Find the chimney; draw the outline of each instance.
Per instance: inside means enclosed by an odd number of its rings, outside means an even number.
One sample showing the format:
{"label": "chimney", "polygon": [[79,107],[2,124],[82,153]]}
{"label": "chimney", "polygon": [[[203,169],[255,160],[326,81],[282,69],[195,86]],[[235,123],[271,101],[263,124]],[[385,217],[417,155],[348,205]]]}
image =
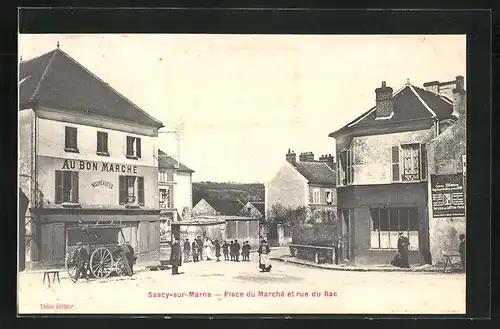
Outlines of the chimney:
{"label": "chimney", "polygon": [[426,90],[434,93],[437,94],[440,92],[439,87],[439,81],[430,81],[432,82],[427,82],[423,84],[423,86]]}
{"label": "chimney", "polygon": [[296,154],[293,150],[292,152],[289,148],[287,155],[286,153],[286,161],[287,161],[292,164],[295,165],[296,163]]}
{"label": "chimney", "polygon": [[322,155],[319,159],[320,162],[325,162],[331,169],[335,169],[335,166],[334,157],[330,154],[326,155]]}
{"label": "chimney", "polygon": [[375,89],[376,97],[376,118],[385,118],[391,116],[393,113],[393,109],[392,96],[393,90],[391,87],[387,87],[385,81],[383,81],[381,87]]}
{"label": "chimney", "polygon": [[464,117],[465,119],[466,113],[466,92],[464,88],[464,77],[462,76],[457,76],[455,82],[455,87],[453,90],[453,112],[452,114],[458,118]]}
{"label": "chimney", "polygon": [[304,152],[300,154],[299,158],[300,162],[313,162],[314,160],[314,156],[313,152]]}

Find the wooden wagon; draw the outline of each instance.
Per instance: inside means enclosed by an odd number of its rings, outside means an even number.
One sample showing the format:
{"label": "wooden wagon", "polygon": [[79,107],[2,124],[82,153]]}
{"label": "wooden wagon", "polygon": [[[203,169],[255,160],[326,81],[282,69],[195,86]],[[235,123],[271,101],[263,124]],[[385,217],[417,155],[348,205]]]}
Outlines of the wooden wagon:
{"label": "wooden wagon", "polygon": [[124,242],[125,240],[122,230],[125,226],[110,224],[91,224],[87,225],[79,225],[75,227],[71,227],[66,230],[66,250],[65,267],[71,279],[76,283],[77,265],[71,260],[77,248],[77,243],[81,242],[88,252],[89,258],[86,263],[86,270],[89,277],[100,279],[105,278],[113,274],[120,276],[132,275],[130,267],[128,263],[123,249],[119,242],[120,236]]}

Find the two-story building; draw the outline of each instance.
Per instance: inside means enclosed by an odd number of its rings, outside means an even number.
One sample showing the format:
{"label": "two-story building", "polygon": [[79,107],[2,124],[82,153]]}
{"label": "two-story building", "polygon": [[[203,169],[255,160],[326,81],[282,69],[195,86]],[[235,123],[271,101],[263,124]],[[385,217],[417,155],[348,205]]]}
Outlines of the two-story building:
{"label": "two-story building", "polygon": [[[325,155],[315,160],[313,152],[305,152],[299,155],[299,161],[297,161],[297,157],[295,152],[289,150],[286,156],[286,161],[275,176],[265,186],[265,212],[267,216],[274,205],[279,205],[292,208],[298,208],[303,206],[320,210],[321,209],[330,208],[337,212],[337,207],[336,177],[334,157],[330,155]],[[290,228],[274,224],[269,229],[268,236],[270,240],[277,239],[279,245],[285,245],[291,242],[291,232]]]}
{"label": "two-story building", "polygon": [[51,264],[64,264],[67,228],[84,223],[121,223],[126,226],[124,230],[125,239],[130,241],[140,260],[156,259],[159,255],[159,243],[158,174],[155,145],[159,128],[163,127],[162,123],[148,114],[81,65],[59,48],[33,59],[20,63],[19,108],[19,185],[29,201],[26,222],[20,224],[20,230],[24,232],[25,247],[27,267]]}
{"label": "two-story building", "polygon": [[192,175],[194,171],[161,150],[158,150],[158,184],[160,216],[160,221],[162,237],[170,241],[171,227],[171,222],[190,218],[192,207]]}
{"label": "two-story building", "polygon": [[444,95],[420,88],[409,83],[394,93],[392,88],[383,81],[381,86],[375,90],[375,101],[376,105],[345,126],[329,135],[336,139],[337,159],[337,180],[338,214],[343,224],[345,259],[359,264],[368,263],[389,263],[397,250],[398,233],[402,232],[410,239],[410,263],[430,262],[429,243],[428,198],[427,181],[428,177],[426,144],[440,133],[441,125],[456,119],[453,115],[453,101]]}

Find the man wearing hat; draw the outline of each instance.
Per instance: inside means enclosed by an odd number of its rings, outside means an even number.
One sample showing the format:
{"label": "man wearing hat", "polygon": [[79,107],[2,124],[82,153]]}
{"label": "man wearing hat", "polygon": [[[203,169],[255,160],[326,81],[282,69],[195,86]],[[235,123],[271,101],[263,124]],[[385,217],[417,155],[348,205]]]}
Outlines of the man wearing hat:
{"label": "man wearing hat", "polygon": [[126,241],[122,248],[124,252],[126,259],[131,270],[131,274],[133,275],[134,274],[133,270],[133,266],[135,265],[137,258],[137,256],[135,256],[135,252],[133,248],[130,244],[130,242]]}
{"label": "man wearing hat", "polygon": [[180,239],[179,237],[175,237],[175,242],[173,243],[171,247],[170,264],[172,267],[172,275],[177,275],[179,274],[178,269],[178,267],[182,265],[182,256],[180,244]]}
{"label": "man wearing hat", "polygon": [[77,248],[72,258],[72,263],[77,265],[77,269],[75,277],[75,281],[77,281],[80,277],[88,279],[87,275],[86,264],[88,261],[89,256],[87,250],[84,248],[83,243],[79,242],[76,244]]}

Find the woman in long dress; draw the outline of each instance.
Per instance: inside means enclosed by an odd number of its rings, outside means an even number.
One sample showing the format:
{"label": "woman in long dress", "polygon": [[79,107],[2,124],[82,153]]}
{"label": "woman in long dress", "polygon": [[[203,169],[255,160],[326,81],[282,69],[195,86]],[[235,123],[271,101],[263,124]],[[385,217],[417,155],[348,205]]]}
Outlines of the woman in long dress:
{"label": "woman in long dress", "polygon": [[261,270],[261,272],[268,272],[270,271],[272,267],[269,257],[270,249],[265,240],[262,240],[258,250],[259,258],[259,267]]}
{"label": "woman in long dress", "polygon": [[211,240],[207,237],[206,237],[204,245],[204,250],[205,256],[207,260],[211,260],[213,257],[213,244]]}

